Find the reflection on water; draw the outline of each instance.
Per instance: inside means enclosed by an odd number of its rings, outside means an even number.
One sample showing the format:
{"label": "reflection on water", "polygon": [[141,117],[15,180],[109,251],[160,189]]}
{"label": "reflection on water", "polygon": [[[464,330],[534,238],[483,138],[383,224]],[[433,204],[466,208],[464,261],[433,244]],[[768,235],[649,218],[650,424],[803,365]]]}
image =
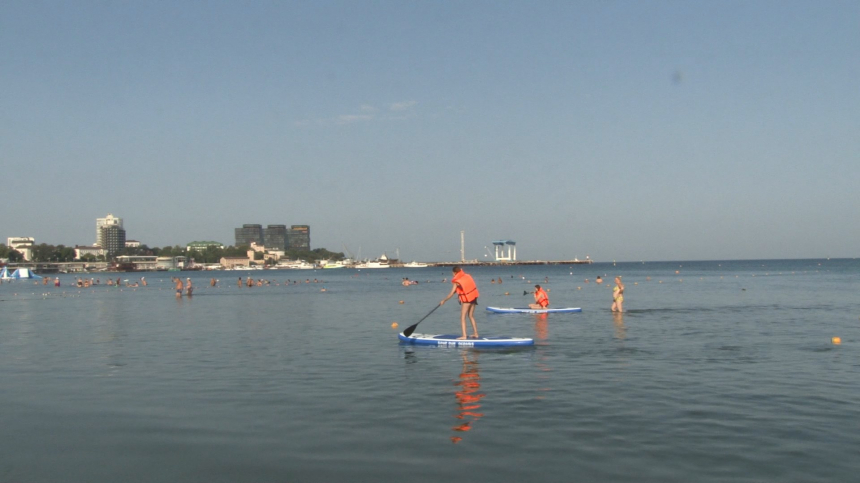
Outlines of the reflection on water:
{"label": "reflection on water", "polygon": [[624,324],[623,316],[623,312],[613,312],[614,333],[614,337],[619,340],[624,340],[626,336],[626,328]]}
{"label": "reflection on water", "polygon": [[[472,430],[474,423],[484,415],[475,411],[481,407],[480,401],[486,394],[479,393],[480,387],[480,381],[478,357],[479,352],[465,350],[460,352],[463,363],[461,372],[454,385],[459,388],[455,393],[458,408],[458,412],[455,416],[461,423],[454,426],[452,430],[456,432],[466,432]],[[452,436],[451,441],[455,444],[463,440],[461,436]]]}
{"label": "reflection on water", "polygon": [[545,314],[535,314],[533,315],[535,322],[534,328],[535,334],[535,339],[542,341],[548,339],[548,314],[544,313]]}

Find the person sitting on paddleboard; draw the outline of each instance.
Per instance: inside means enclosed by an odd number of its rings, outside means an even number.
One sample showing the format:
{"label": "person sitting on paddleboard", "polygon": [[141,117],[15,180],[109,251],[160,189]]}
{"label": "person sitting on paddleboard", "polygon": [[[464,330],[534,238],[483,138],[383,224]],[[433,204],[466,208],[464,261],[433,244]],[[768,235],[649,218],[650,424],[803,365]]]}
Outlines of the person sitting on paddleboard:
{"label": "person sitting on paddleboard", "polygon": [[477,304],[479,293],[475,282],[471,276],[467,274],[458,266],[454,266],[452,270],[454,275],[451,280],[453,286],[451,291],[446,298],[440,302],[440,307],[457,292],[461,307],[461,323],[462,335],[459,339],[467,339],[466,322],[467,314],[470,320],[473,330],[473,338],[479,338],[474,312]]}
{"label": "person sitting on paddleboard", "polygon": [[537,310],[542,309],[546,309],[549,304],[549,300],[547,292],[542,289],[540,285],[535,285],[535,291],[534,293],[535,303],[529,305],[530,308]]}

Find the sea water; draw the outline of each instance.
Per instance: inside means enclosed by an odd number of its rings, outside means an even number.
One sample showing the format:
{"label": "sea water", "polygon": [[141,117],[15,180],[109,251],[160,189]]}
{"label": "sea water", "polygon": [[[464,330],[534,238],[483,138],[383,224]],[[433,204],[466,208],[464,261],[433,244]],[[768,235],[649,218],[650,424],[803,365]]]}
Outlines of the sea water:
{"label": "sea water", "polygon": [[[73,275],[60,275],[61,287],[22,281],[0,284],[0,482],[227,482],[438,481],[455,477],[471,481],[756,482],[855,481],[860,473],[860,263],[856,260],[753,261],[636,263],[468,268],[482,292],[476,313],[480,334],[535,337],[535,348],[512,350],[462,350],[400,345],[396,334],[431,311],[450,290],[449,268],[363,270],[175,272],[88,274],[103,284],[78,289]],[[525,306],[536,283],[548,288],[552,307],[582,307],[583,313],[539,315],[486,313],[485,306]],[[453,299],[419,324],[417,333],[458,333],[460,309]],[[613,276],[623,275],[625,314],[611,313]],[[176,298],[170,276],[192,277],[194,296]],[[107,276],[131,283],[146,277],[147,287],[106,287]],[[236,287],[239,276],[270,281],[262,287]],[[402,287],[404,276],[420,283]]]}

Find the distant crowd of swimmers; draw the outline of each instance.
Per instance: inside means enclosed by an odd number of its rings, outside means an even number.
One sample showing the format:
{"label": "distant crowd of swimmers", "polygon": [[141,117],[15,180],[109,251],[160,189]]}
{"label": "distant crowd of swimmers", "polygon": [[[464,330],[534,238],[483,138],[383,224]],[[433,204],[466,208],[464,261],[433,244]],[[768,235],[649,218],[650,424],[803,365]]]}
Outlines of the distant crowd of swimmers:
{"label": "distant crowd of swimmers", "polygon": [[[255,281],[249,276],[244,283],[242,277],[238,277],[237,283],[237,287],[242,288],[243,286],[250,287],[258,287],[271,285],[273,281],[264,279],[259,279]],[[303,283],[307,284],[314,283],[322,283],[324,282],[315,278],[314,280],[307,279],[303,282],[296,280],[287,279],[284,283],[284,285],[295,285]],[[275,285],[280,285],[276,280]],[[216,286],[213,282],[211,286]]]}
{"label": "distant crowd of swimmers", "polygon": [[[110,278],[106,279],[105,285],[110,286],[123,287],[121,286],[129,287],[148,286],[145,277],[141,277],[139,281],[131,282],[127,279],[123,285],[121,278],[117,278],[116,281]],[[78,277],[75,282],[77,288],[88,288],[102,285],[100,278],[91,278],[87,279]],[[56,288],[61,286],[59,277],[54,278],[48,277],[43,277],[43,285],[47,285],[52,282]]]}

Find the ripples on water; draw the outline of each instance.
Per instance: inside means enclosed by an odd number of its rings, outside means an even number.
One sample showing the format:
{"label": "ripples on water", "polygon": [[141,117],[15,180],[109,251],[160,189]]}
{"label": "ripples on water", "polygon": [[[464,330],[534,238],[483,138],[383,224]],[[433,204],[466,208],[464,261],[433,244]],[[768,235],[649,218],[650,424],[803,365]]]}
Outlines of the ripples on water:
{"label": "ripples on water", "polygon": [[[209,274],[195,274],[195,297],[175,299],[166,276],[148,273],[149,287],[119,289],[103,286],[77,290],[66,275],[60,288],[18,283],[0,285],[0,422],[6,436],[0,444],[0,481],[436,481],[457,476],[479,481],[853,481],[860,470],[858,400],[858,264],[855,260],[805,261],[666,263],[472,269],[482,293],[477,322],[482,334],[536,337],[534,349],[506,351],[451,350],[398,345],[392,321],[404,328],[421,318],[447,294],[449,273],[442,269],[363,271],[251,272],[277,281],[279,285],[238,289],[231,272],[220,272],[221,288],[208,288]],[[487,305],[516,306],[529,302],[521,293],[537,282],[549,287],[553,306],[582,306],[582,314],[505,315],[482,312]],[[425,333],[458,331],[457,306],[444,306],[419,326]],[[610,313],[612,276],[624,275],[626,314]],[[323,282],[284,286],[283,280],[309,276]],[[421,281],[417,286],[400,287],[402,276]],[[598,273],[607,281],[601,286],[592,282]],[[840,335],[842,346],[829,342]]]}

